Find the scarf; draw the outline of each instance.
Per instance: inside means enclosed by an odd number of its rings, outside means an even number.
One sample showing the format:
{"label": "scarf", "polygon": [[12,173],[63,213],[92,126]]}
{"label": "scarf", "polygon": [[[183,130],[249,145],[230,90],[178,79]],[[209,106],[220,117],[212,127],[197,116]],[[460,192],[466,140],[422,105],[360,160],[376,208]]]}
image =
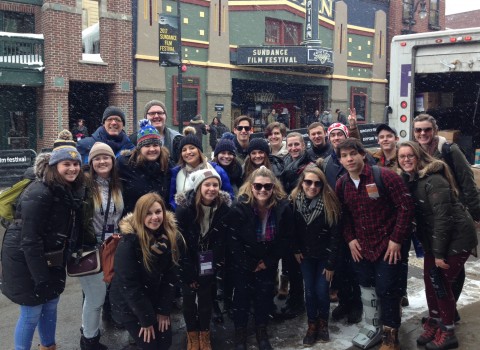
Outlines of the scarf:
{"label": "scarf", "polygon": [[429,155],[434,156],[434,155],[438,148],[439,140],[438,136],[435,136],[432,140],[432,141],[425,150]]}
{"label": "scarf", "polygon": [[324,204],[323,199],[320,195],[311,200],[307,199],[303,191],[300,191],[295,200],[295,205],[297,209],[302,215],[307,225],[311,224],[317,217],[321,215],[324,209]]}

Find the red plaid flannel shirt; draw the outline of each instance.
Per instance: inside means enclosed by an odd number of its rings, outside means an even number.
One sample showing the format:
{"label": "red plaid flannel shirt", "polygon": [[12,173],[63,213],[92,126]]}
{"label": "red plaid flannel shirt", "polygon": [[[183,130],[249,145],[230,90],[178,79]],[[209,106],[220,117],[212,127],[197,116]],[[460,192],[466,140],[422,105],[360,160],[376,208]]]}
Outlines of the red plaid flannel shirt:
{"label": "red plaid flannel shirt", "polygon": [[[375,184],[371,166],[366,163],[362,171],[358,190],[355,186],[348,173],[342,176],[336,183],[336,192],[342,204],[343,215],[342,213],[343,235],[347,243],[357,238],[361,248],[361,253],[364,258],[370,261],[375,261],[386,251],[389,240],[402,244],[404,240],[411,232],[411,228],[414,218],[414,206],[412,198],[401,177],[394,172],[386,169],[381,169],[381,174],[384,185],[384,189],[379,198],[373,199],[367,195],[366,184]],[[345,187],[341,184],[346,180]]]}

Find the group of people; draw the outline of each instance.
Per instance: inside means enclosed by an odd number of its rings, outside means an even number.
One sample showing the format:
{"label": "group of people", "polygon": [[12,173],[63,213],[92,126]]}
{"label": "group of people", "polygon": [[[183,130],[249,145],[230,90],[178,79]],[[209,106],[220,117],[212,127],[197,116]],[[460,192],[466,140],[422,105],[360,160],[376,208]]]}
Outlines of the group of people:
{"label": "group of people", "polygon": [[[326,129],[321,122],[314,122],[307,127],[311,146],[307,150],[303,135],[287,131],[284,124],[274,121],[265,127],[265,138],[251,138],[254,122],[248,115],[235,118],[232,133],[223,133],[216,143],[211,161],[203,152],[203,146],[193,127],[186,127],[182,136],[166,126],[167,110],[162,101],[148,101],[138,131],[129,137],[124,133],[125,114],[112,105],[103,113],[102,124],[92,135],[75,144],[69,131],[61,131],[51,153],[38,155],[35,166],[36,180],[23,192],[17,203],[14,222],[8,227],[2,248],[2,292],[21,308],[15,332],[15,349],[30,349],[34,331],[38,327],[42,350],[55,350],[56,306],[65,286],[67,255],[100,244],[114,233],[122,233],[115,256],[113,281],[105,283],[103,273],[79,277],[84,296],[80,342],[81,350],[108,349],[100,341],[101,308],[126,329],[141,349],[168,349],[172,342],[170,315],[177,288],[181,291],[188,349],[211,349],[210,332],[212,316],[218,309],[218,296],[233,319],[235,350],[247,349],[247,326],[252,307],[259,350],[272,349],[267,329],[271,315],[296,316],[305,308],[308,322],[303,344],[309,347],[318,341],[329,341],[329,319],[358,323],[365,313],[365,325],[352,342],[364,349],[382,341],[381,350],[399,350],[398,330],[401,324],[401,299],[407,295],[408,253],[412,236],[417,238],[423,247],[426,297],[429,313],[417,342],[430,350],[458,347],[455,335],[456,301],[461,292],[463,265],[478,245],[474,222],[480,220],[480,205],[472,173],[459,147],[438,136],[435,118],[420,114],[413,123],[416,140],[399,144],[395,129],[382,123],[377,129],[380,151],[370,156],[359,140],[354,109],[345,123],[335,122]],[[289,295],[284,309],[276,310],[274,299],[281,260],[280,282],[289,281]],[[338,290],[338,305],[330,315],[330,290]]]}

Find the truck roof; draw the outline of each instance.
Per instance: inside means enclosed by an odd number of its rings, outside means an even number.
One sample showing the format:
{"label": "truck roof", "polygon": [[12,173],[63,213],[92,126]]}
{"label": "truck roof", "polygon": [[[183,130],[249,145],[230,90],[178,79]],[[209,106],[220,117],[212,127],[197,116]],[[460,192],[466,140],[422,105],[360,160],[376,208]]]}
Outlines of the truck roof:
{"label": "truck roof", "polygon": [[404,41],[421,39],[426,38],[442,37],[446,36],[459,35],[470,34],[475,33],[480,34],[480,27],[471,27],[473,28],[451,29],[445,30],[411,34],[399,35],[393,37],[392,43],[396,41]]}

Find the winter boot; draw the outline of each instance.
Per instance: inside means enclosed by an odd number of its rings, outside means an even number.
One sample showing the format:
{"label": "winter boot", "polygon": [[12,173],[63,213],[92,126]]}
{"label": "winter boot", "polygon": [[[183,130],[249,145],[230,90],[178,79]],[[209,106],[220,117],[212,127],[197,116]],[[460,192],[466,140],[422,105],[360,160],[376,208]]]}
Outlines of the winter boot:
{"label": "winter boot", "polygon": [[316,342],[318,334],[317,323],[314,321],[308,321],[308,327],[307,332],[304,338],[303,339],[303,345],[308,346],[312,346]]}
{"label": "winter boot", "polygon": [[280,300],[284,300],[287,298],[288,292],[289,280],[287,275],[281,275],[280,278],[280,287],[277,294],[277,298]]}
{"label": "winter boot", "polygon": [[266,326],[257,326],[256,331],[256,337],[258,345],[259,350],[273,350],[273,348],[270,343],[268,337],[267,330]]}
{"label": "winter boot", "polygon": [[80,341],[80,349],[83,350],[108,350],[108,347],[103,344],[100,343],[100,332],[98,335],[92,338],[87,338],[82,335]]}
{"label": "winter boot", "polygon": [[398,338],[398,329],[385,326],[383,328],[382,344],[379,350],[400,350],[400,346]]}
{"label": "winter boot", "polygon": [[202,350],[212,350],[212,348],[210,340],[210,331],[200,331],[199,334],[199,341],[200,345],[199,349]]}
{"label": "winter boot", "polygon": [[438,320],[434,319],[435,318],[428,317],[423,324],[423,328],[424,330],[422,334],[417,338],[417,344],[423,346],[435,339],[435,336],[439,326]]}
{"label": "winter boot", "polygon": [[50,346],[46,347],[48,346],[44,346],[40,344],[39,346],[39,350],[56,350],[56,345],[54,344]]}
{"label": "winter boot", "polygon": [[247,343],[247,329],[245,328],[239,328],[235,329],[235,350],[247,350],[246,341]]}
{"label": "winter boot", "polygon": [[440,325],[436,332],[435,339],[430,342],[426,344],[425,348],[428,350],[442,350],[453,349],[458,348],[458,341],[455,335],[454,328],[447,329],[444,325],[440,324]]}
{"label": "winter boot", "polygon": [[328,320],[320,319],[318,319],[317,324],[318,335],[317,339],[322,342],[327,342],[330,340],[329,337]]}
{"label": "winter boot", "polygon": [[348,316],[350,309],[350,307],[349,306],[345,304],[339,303],[338,306],[336,306],[332,312],[332,319],[337,322]]}
{"label": "winter boot", "polygon": [[187,350],[200,350],[199,336],[199,332],[197,331],[189,331],[191,332],[187,332]]}

